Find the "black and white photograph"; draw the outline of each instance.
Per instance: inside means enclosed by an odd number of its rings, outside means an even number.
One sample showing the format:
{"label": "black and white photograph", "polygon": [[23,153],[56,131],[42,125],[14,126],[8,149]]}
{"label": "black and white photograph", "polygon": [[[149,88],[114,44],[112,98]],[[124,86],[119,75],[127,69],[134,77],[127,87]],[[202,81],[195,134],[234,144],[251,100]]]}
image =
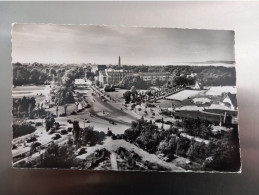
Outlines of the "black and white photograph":
{"label": "black and white photograph", "polygon": [[235,61],[235,32],[231,30],[167,28],[163,27],[141,27],[98,25],[19,24],[14,23],[12,29],[12,66],[13,72],[12,101],[13,129],[12,152],[13,168],[39,169],[107,170],[118,171],[200,172],[241,173],[241,163],[238,126],[238,109]]}

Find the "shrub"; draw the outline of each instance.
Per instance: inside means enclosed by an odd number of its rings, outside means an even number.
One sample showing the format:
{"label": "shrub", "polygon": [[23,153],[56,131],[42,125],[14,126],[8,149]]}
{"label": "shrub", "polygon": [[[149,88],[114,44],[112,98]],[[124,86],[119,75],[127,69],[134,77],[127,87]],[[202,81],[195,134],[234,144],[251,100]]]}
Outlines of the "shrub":
{"label": "shrub", "polygon": [[25,135],[32,133],[37,129],[31,125],[32,124],[25,122],[21,122],[23,123],[16,123],[15,125],[15,123],[12,125],[13,129],[13,138],[15,138]]}

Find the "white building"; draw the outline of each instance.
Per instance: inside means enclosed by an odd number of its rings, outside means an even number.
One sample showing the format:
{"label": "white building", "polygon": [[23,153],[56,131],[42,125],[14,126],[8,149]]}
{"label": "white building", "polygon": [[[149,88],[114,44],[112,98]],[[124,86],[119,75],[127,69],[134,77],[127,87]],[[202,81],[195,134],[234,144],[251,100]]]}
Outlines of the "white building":
{"label": "white building", "polygon": [[75,83],[74,81],[75,85],[80,86],[91,86],[92,85],[92,81],[85,79],[75,79]]}

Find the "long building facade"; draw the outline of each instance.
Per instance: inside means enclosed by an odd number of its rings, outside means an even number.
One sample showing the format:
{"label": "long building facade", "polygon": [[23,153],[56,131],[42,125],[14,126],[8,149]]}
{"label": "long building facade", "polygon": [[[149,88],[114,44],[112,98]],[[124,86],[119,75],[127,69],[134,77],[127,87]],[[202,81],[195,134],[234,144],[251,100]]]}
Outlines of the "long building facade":
{"label": "long building facade", "polygon": [[100,83],[101,86],[104,86],[105,84],[116,85],[126,77],[133,76],[139,76],[145,81],[153,83],[158,80],[161,81],[167,81],[171,80],[171,74],[168,72],[138,72],[140,73],[128,71],[123,69],[121,65],[121,58],[119,55],[118,66],[121,67],[117,70],[118,69],[113,69],[111,68],[103,70],[99,70],[99,74],[98,79]]}

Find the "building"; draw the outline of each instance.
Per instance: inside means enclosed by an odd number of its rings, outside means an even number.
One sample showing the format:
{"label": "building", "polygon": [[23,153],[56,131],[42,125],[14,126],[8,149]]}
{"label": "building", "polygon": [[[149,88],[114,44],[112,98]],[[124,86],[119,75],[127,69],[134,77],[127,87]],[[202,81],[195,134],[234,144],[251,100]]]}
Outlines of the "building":
{"label": "building", "polygon": [[194,89],[199,90],[203,90],[204,88],[203,84],[200,82],[196,81],[196,83],[194,87]]}
{"label": "building", "polygon": [[233,110],[237,110],[237,103],[236,94],[232,94],[228,92],[229,93],[225,93],[224,96],[225,96],[223,100],[223,102],[225,105],[226,106]]}
{"label": "building", "polygon": [[163,81],[168,81],[169,79],[170,73],[168,72],[152,73],[144,72],[140,73],[136,73],[121,69],[117,70],[113,69],[107,69],[104,71],[99,72],[99,80],[102,87],[105,84],[111,84],[116,85],[126,77],[133,76],[139,76],[144,80],[153,83],[155,83],[156,80]]}
{"label": "building", "polygon": [[145,81],[147,81],[153,83],[157,80],[162,81],[168,81],[170,76],[170,73],[168,72],[143,72],[139,73],[139,76]]}
{"label": "building", "polygon": [[106,84],[115,85],[117,85],[120,81],[124,79],[125,77],[135,75],[133,74],[135,73],[131,72],[121,69],[117,70],[113,69],[107,69],[104,71],[100,71],[99,73],[99,77],[100,85],[103,86]]}
{"label": "building", "polygon": [[95,73],[97,71],[102,71],[106,69],[108,67],[105,65],[98,65],[95,64],[91,65],[91,72]]}
{"label": "building", "polygon": [[107,85],[107,75],[105,71],[99,71],[99,76],[98,77],[100,84],[101,87],[105,85],[106,83]]}
{"label": "building", "polygon": [[92,85],[92,81],[88,80],[84,78],[82,79],[75,79],[74,85],[75,84],[77,86],[91,86]]}

